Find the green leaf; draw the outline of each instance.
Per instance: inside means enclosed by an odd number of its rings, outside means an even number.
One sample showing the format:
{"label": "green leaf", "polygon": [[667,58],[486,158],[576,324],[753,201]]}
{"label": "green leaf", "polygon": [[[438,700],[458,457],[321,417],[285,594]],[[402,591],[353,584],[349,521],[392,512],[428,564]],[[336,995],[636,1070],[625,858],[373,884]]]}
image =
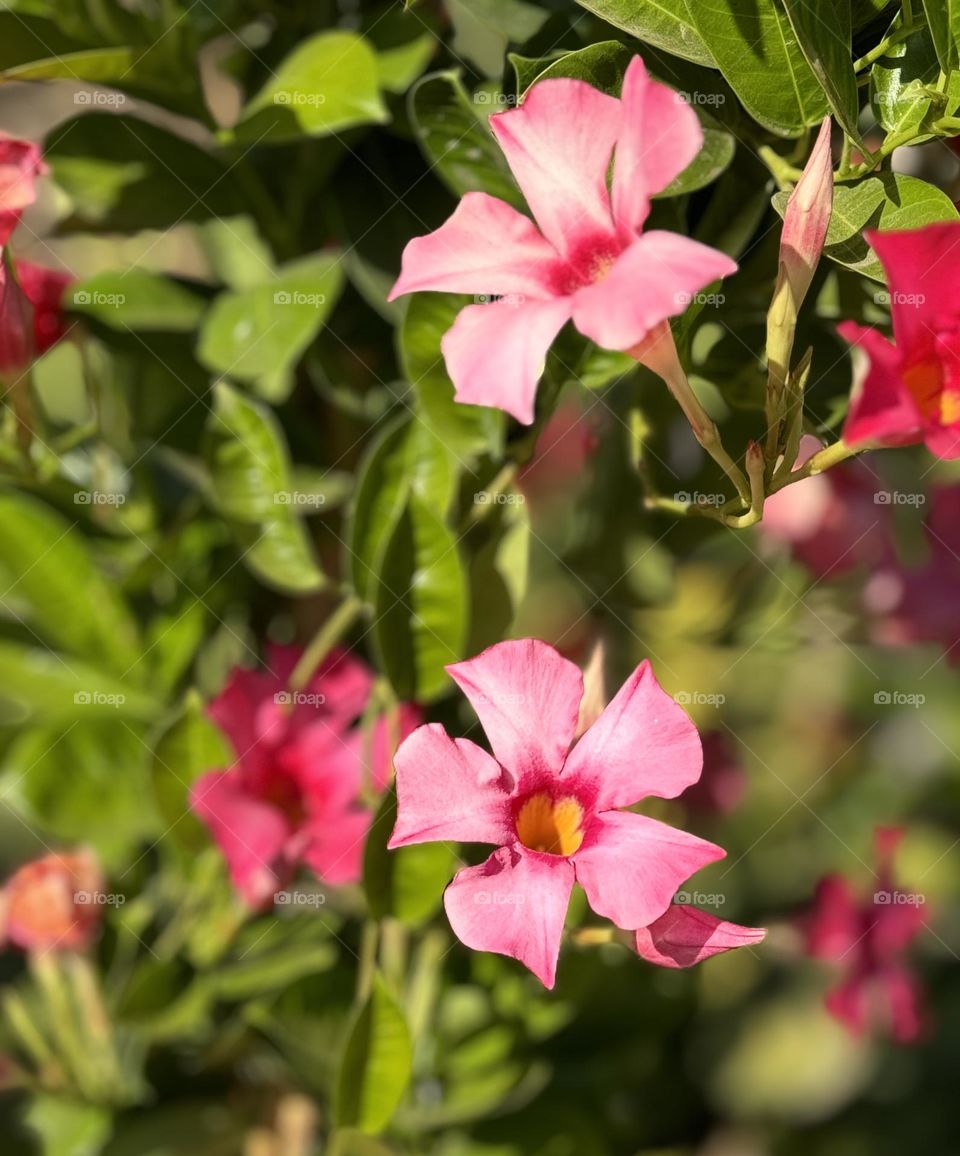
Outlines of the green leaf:
{"label": "green leaf", "polygon": [[703,0],[577,0],[582,6],[616,27],[643,41],[698,64],[713,66],[715,62],[706,38],[701,35],[691,15],[691,7]]}
{"label": "green leaf", "polygon": [[702,39],[709,45],[718,67],[752,117],[765,127],[782,136],[798,136],[805,127],[818,124],[828,111],[828,103],[818,80],[806,60],[785,14],[773,4],[759,4],[754,0],[724,0],[723,4],[714,6],[699,2],[690,6],[690,15]]}
{"label": "green leaf", "polygon": [[923,7],[933,39],[938,60],[945,74],[959,67],[960,61],[960,0],[923,0]]}
{"label": "green leaf", "polygon": [[222,381],[215,387],[213,410],[207,424],[206,454],[216,508],[231,522],[247,567],[259,578],[280,591],[303,594],[320,588],[325,580],[293,502],[289,458],[283,434],[271,411],[238,392]]}
{"label": "green leaf", "polygon": [[[890,136],[910,135],[916,143],[928,139],[932,134],[928,130],[932,121],[943,115],[954,115],[960,105],[960,93],[955,79],[941,92],[937,86],[940,69],[930,30],[923,26],[907,40],[891,47],[885,55],[875,62],[871,70],[871,102],[880,123]],[[895,30],[901,26],[899,18],[891,26]]]}
{"label": "green leaf", "polygon": [[712,183],[731,165],[736,149],[735,139],[732,133],[725,130],[709,112],[698,105],[694,107],[700,120],[703,131],[703,147],[691,163],[655,199],[682,195],[695,191]]}
{"label": "green leaf", "polygon": [[419,146],[437,174],[457,196],[475,190],[487,192],[518,208],[524,208],[524,202],[503,155],[486,122],[487,115],[507,107],[493,102],[494,94],[482,89],[471,96],[463,86],[458,69],[430,74],[420,79],[410,91],[408,99],[409,112]]}
{"label": "green leaf", "polygon": [[393,529],[377,571],[373,599],[375,620],[372,634],[381,669],[386,673],[397,696],[404,700],[429,703],[450,687],[445,666],[462,658],[467,629],[467,582],[454,533],[448,528],[437,506],[411,493],[403,513]]}
{"label": "green leaf", "polygon": [[580,50],[563,54],[553,58],[530,59],[511,53],[509,58],[516,74],[518,95],[523,96],[532,84],[552,77],[567,77],[581,80],[601,90],[614,95],[619,95],[626,69],[634,54],[629,48],[618,41],[611,40],[597,43]]}
{"label": "green leaf", "polygon": [[196,328],[206,309],[206,300],[170,277],[140,269],[132,268],[124,272],[101,273],[72,285],[65,300],[70,310],[92,318],[115,330],[191,332]]}
{"label": "green leaf", "polygon": [[237,140],[261,143],[276,143],[308,136],[327,136],[360,125],[386,122],[388,114],[379,94],[379,69],[376,55],[363,37],[348,31],[329,31],[320,33],[303,42],[281,62],[265,86],[244,109],[235,130]]}
{"label": "green leaf", "polygon": [[320,330],[339,298],[344,283],[340,257],[324,253],[303,258],[282,268],[273,279],[256,287],[220,293],[203,322],[199,338],[198,355],[202,363],[214,371],[254,385],[260,395],[273,402],[284,401],[293,385],[292,369]]}
{"label": "green leaf", "polygon": [[233,757],[230,746],[220,731],[206,716],[203,701],[197,692],[191,691],[187,696],[182,713],[160,738],[154,749],[152,771],[154,790],[158,808],[169,829],[168,836],[181,846],[197,850],[209,845],[209,834],[192,815],[189,808],[189,789],[204,772],[228,767]]}
{"label": "green leaf", "polygon": [[455,871],[457,860],[455,846],[440,842],[426,843],[389,851],[386,846],[396,819],[396,794],[391,791],[383,799],[366,842],[364,853],[364,888],[371,915],[378,920],[391,915],[411,926],[419,926],[439,908],[444,889]]}
{"label": "green leaf", "polygon": [[337,1090],[337,1122],[340,1127],[354,1127],[363,1132],[377,1134],[388,1125],[408,1086],[412,1071],[412,1045],[409,1030],[401,1010],[387,989],[380,975],[376,973],[369,997],[353,1023],[341,1062]]}
{"label": "green leaf", "polygon": [[[106,47],[65,53],[61,55],[43,57],[1,69],[0,76],[3,80],[15,81],[63,79],[103,84],[122,79],[130,72],[139,55],[135,50],[129,47]],[[87,97],[92,104],[92,94],[77,92],[76,97]],[[99,94],[99,99],[110,98],[110,94]]]}
{"label": "green leaf", "polygon": [[857,142],[860,138],[857,124],[859,113],[859,93],[852,55],[852,16],[850,0],[833,0],[828,4],[814,7],[803,0],[784,0],[784,6],[791,26],[805,58],[816,76],[838,121],[848,136]]}
{"label": "green leaf", "polygon": [[31,1098],[24,1114],[24,1123],[41,1140],[44,1156],[95,1156],[103,1150],[113,1130],[112,1114],[105,1108],[78,1102],[62,1096],[40,1094]]}
{"label": "green leaf", "polygon": [[[88,662],[124,676],[130,671],[134,682],[144,671],[134,672],[142,654],[135,622],[114,583],[105,579],[95,564],[83,535],[70,522],[39,501],[12,491],[0,492],[0,580],[4,584],[2,603],[5,613],[54,646],[82,656]],[[77,497],[91,497],[93,492],[79,491]]]}
{"label": "green leaf", "polygon": [[[960,214],[948,196],[932,185],[915,177],[891,173],[882,173],[865,178],[854,185],[837,184],[834,193],[833,211],[826,239],[825,254],[833,260],[865,276],[881,282],[885,280],[882,266],[862,234],[865,229],[897,230],[918,228],[930,223],[960,219]],[[788,196],[786,192],[775,195],[773,202],[778,213],[783,214]]]}
{"label": "green leaf", "polygon": [[504,436],[505,420],[503,412],[487,407],[461,404],[454,401],[454,387],[446,372],[441,347],[441,339],[450,328],[463,305],[464,297],[437,293],[423,293],[412,295],[398,333],[399,357],[405,376],[413,388],[417,401],[417,414],[459,464],[466,467],[478,454],[497,451]]}

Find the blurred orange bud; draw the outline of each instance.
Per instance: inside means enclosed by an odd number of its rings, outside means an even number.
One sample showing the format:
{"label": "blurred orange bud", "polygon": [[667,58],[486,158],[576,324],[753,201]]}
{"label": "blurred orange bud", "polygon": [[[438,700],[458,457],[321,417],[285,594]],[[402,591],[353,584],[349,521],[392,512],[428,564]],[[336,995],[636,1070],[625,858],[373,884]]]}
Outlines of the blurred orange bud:
{"label": "blurred orange bud", "polygon": [[0,893],[0,940],[30,951],[67,950],[83,950],[91,943],[101,920],[104,879],[99,865],[92,851],[84,849],[70,854],[53,853],[23,865],[8,880]]}

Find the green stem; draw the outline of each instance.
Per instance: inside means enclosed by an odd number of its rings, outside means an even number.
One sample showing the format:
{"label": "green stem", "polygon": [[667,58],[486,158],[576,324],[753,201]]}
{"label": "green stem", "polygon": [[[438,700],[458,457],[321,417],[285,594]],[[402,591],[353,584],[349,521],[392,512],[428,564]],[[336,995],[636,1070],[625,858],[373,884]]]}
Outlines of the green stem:
{"label": "green stem", "polygon": [[498,498],[511,486],[518,472],[519,467],[517,463],[512,461],[505,464],[486,487],[475,497],[473,506],[462,522],[461,531],[465,531],[471,527],[485,520],[496,506]]}
{"label": "green stem", "polygon": [[380,924],[375,920],[368,920],[364,925],[362,932],[360,955],[357,973],[356,994],[356,1001],[361,1007],[369,997],[372,988],[374,975],[376,970],[377,952],[380,934]]}
{"label": "green stem", "polygon": [[[918,29],[918,25],[913,24],[912,13],[904,12],[905,20],[903,25],[883,39],[870,51],[854,63],[854,72],[860,72],[869,67],[877,60],[886,55],[889,49],[906,40]],[[905,4],[909,5],[910,0],[905,0]]]}
{"label": "green stem", "polygon": [[362,599],[350,593],[327,620],[308,645],[295,667],[289,679],[289,690],[294,691],[301,691],[309,682],[315,671],[364,610]]}

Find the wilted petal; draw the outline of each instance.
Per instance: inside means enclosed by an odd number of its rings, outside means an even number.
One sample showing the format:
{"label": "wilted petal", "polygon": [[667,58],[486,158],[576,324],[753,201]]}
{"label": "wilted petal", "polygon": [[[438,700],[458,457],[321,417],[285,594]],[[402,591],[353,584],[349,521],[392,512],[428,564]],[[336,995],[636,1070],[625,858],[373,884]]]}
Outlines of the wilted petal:
{"label": "wilted petal", "polygon": [[714,955],[762,941],[766,934],[766,929],[742,926],[723,920],[686,904],[672,904],[662,916],[647,927],[639,929],[636,934],[636,947],[640,956],[649,962],[670,968],[683,968],[691,966]]}

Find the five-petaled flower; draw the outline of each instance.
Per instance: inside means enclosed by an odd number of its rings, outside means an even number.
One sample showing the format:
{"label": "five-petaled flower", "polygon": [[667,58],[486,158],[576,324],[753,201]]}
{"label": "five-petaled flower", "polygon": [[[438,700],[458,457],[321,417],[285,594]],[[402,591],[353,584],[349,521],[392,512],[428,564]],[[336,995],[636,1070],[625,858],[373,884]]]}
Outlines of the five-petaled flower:
{"label": "five-petaled flower", "polygon": [[869,357],[869,371],[853,393],[842,437],[850,446],[899,446],[923,441],[931,452],[944,460],[960,457],[960,309],[957,304],[960,222],[935,223],[916,230],[880,233],[868,231],[864,234],[886,269],[895,343],[876,330],[846,321],[837,328],[843,337],[862,348]]}
{"label": "five-petaled flower", "polygon": [[[537,224],[501,200],[481,192],[468,192],[447,222],[431,234],[409,241],[391,298],[424,289],[498,297],[502,300],[466,306],[443,339],[442,350],[458,401],[501,408],[525,424],[533,422],[536,387],[549,347],[567,320],[601,347],[632,352],[670,317],[682,314],[695,293],[737,269],[730,257],[689,238],[658,229],[642,233],[655,194],[663,191],[695,158],[704,140],[696,112],[675,91],[650,79],[639,56],[627,68],[619,101],[579,80],[553,77],[533,85],[519,107],[490,117],[490,125]],[[614,156],[610,188],[606,177]]]}
{"label": "five-petaled flower", "polygon": [[897,1042],[906,1043],[918,1039],[923,1027],[920,986],[902,959],[910,943],[920,932],[924,924],[923,896],[897,889],[893,869],[893,858],[903,833],[899,828],[878,828],[875,834],[876,868],[874,886],[868,895],[861,897],[845,877],[835,874],[824,877],[818,884],[814,904],[804,923],[807,951],[813,957],[831,960],[843,968],[843,976],[826,997],[827,1010],[858,1036],[871,1026],[890,1033]]}
{"label": "five-petaled flower", "polygon": [[[369,737],[355,723],[369,703],[374,675],[361,660],[340,649],[329,654],[301,693],[288,690],[288,682],[302,652],[296,647],[269,646],[266,670],[234,669],[224,691],[209,705],[209,714],[229,738],[236,756],[229,770],[211,770],[198,779],[191,790],[191,809],[207,825],[227,860],[234,885],[248,903],[259,907],[290,880],[301,862],[325,882],[340,885],[360,877],[364,841],[373,815],[359,802],[366,775],[375,789],[386,785],[391,767],[387,718],[380,716]],[[419,711],[408,705],[399,710],[399,737],[409,733],[420,721]]]}
{"label": "five-petaled flower", "polygon": [[[671,967],[694,961],[687,915],[670,906],[679,885],[697,870],[725,855],[716,845],[641,814],[621,810],[650,795],[673,799],[700,777],[702,760],[699,736],[688,716],[658,685],[648,661],[640,665],[597,719],[574,744],[583,687],[581,671],[544,642],[530,639],[498,643],[474,658],[447,668],[473,706],[492,746],[493,756],[466,739],[452,739],[438,723],[419,727],[397,750],[398,817],[389,847],[439,840],[498,844],[498,848],[483,864],[461,870],[445,892],[445,908],[454,931],[467,947],[501,953],[522,961],[548,988],[553,986],[566,911],[574,882],[581,884],[594,911],[627,930],[647,929],[666,916],[665,924],[638,939],[638,951],[656,962],[659,949]],[[708,926],[692,932],[705,956],[738,944],[720,942],[732,927],[695,912]],[[738,929],[750,943],[763,936],[753,929]]]}

